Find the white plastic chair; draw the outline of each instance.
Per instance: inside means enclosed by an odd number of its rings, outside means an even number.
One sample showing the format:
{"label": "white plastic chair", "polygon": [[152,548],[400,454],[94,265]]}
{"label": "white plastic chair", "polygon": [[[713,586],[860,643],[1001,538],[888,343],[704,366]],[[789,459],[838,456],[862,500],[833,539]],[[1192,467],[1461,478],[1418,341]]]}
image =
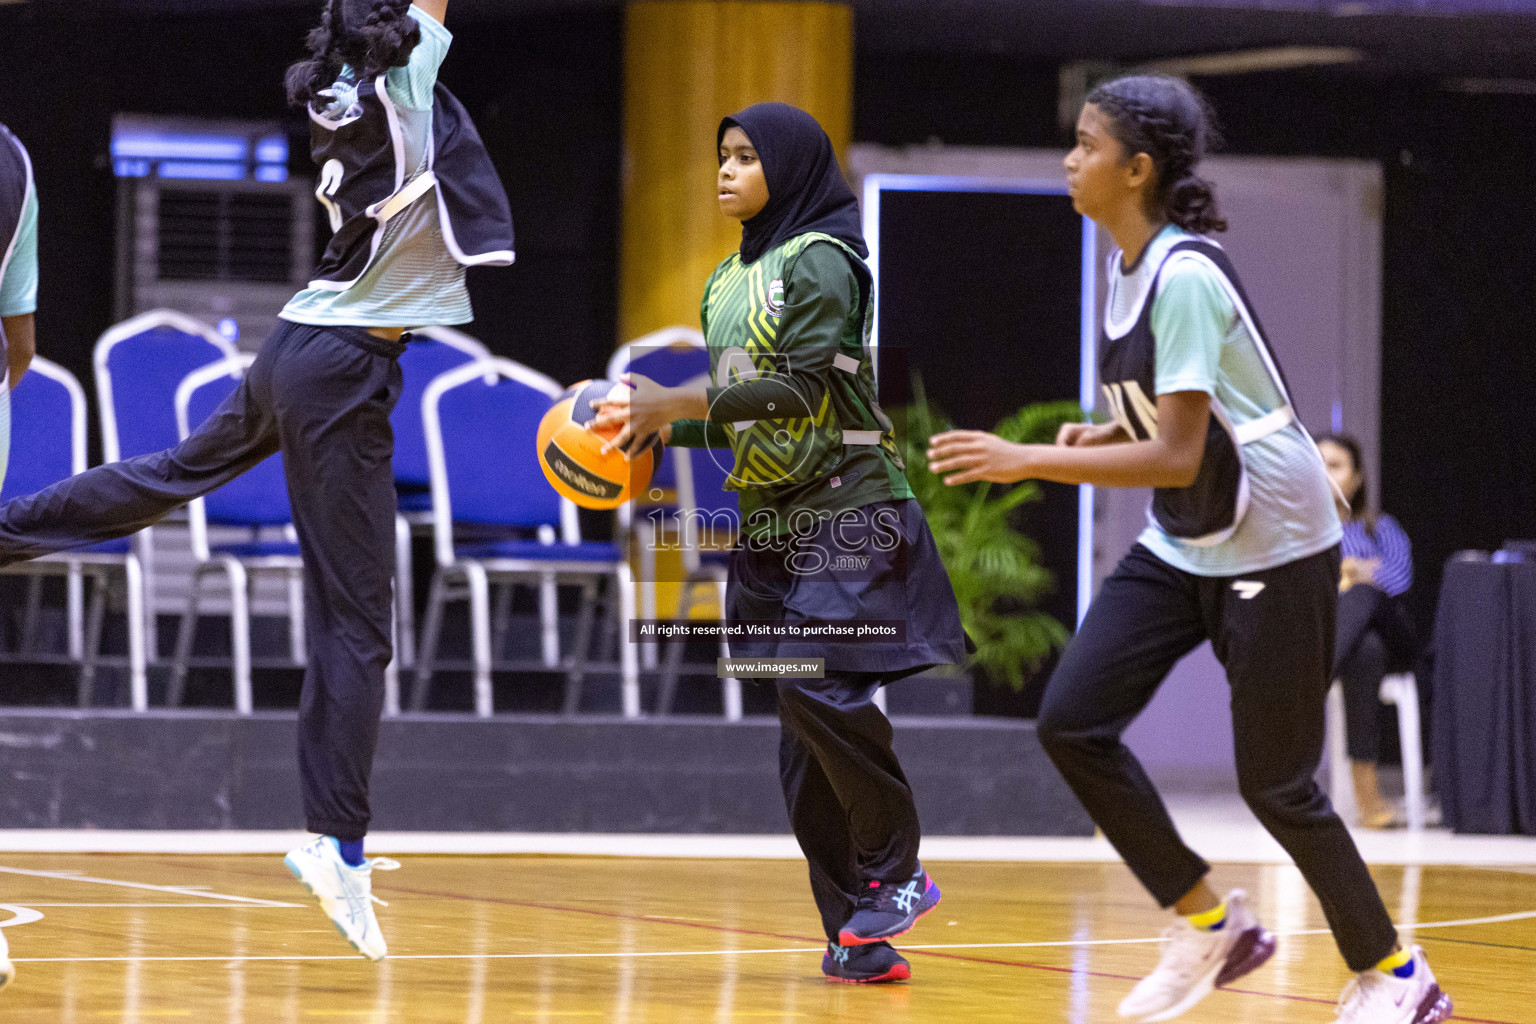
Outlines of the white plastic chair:
{"label": "white plastic chair", "polygon": [[[1421,831],[1425,828],[1426,806],[1422,753],[1422,732],[1417,684],[1413,672],[1387,675],[1382,682],[1379,695],[1382,703],[1397,707],[1405,797],[1406,824],[1409,831]],[[1330,797],[1336,810],[1345,821],[1358,822],[1359,818],[1347,748],[1344,698],[1342,684],[1336,680],[1329,689],[1326,710],[1326,730],[1330,780]]]}

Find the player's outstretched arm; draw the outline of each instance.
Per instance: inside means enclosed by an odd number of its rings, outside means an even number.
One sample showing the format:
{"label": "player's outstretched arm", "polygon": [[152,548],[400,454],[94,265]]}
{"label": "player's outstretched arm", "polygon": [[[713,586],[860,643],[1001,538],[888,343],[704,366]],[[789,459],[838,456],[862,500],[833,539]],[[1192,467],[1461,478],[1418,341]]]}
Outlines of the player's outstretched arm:
{"label": "player's outstretched arm", "polygon": [[955,485],[979,481],[1006,482],[1037,478],[1062,483],[1122,487],[1184,487],[1192,483],[1200,470],[1210,415],[1210,395],[1199,391],[1181,391],[1157,396],[1157,437],[1150,440],[1085,446],[1016,444],[982,431],[952,431],[930,439],[929,470],[944,476],[946,484]]}

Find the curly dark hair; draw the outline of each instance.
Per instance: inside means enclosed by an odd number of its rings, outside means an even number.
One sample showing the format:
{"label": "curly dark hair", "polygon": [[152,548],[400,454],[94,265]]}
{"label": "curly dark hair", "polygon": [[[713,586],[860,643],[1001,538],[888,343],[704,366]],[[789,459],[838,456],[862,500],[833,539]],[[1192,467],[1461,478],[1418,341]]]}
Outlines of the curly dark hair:
{"label": "curly dark hair", "polygon": [[1095,87],[1085,101],[1099,108],[1110,122],[1110,131],[1130,155],[1145,153],[1152,159],[1157,174],[1151,198],[1155,214],[1196,235],[1227,230],[1227,222],[1218,211],[1213,184],[1194,172],[1207,151],[1220,143],[1210,105],[1200,93],[1184,81],[1163,75],[1126,76]]}
{"label": "curly dark hair", "polygon": [[408,14],[412,0],[326,0],[320,25],[310,32],[306,40],[311,56],[292,65],[285,76],[289,100],[296,106],[308,106],[321,91],[331,87],[341,75],[343,66],[349,66],[361,81],[390,68],[404,66],[421,39],[420,25]]}

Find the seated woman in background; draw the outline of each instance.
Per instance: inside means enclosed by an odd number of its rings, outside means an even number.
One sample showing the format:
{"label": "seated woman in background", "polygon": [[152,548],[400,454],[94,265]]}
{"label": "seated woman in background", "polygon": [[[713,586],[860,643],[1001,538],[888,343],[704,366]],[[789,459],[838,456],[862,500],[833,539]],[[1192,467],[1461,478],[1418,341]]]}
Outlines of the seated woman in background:
{"label": "seated woman in background", "polygon": [[1370,510],[1359,444],[1351,435],[1327,434],[1316,439],[1329,473],[1349,502],[1351,515],[1345,520],[1334,669],[1345,693],[1348,749],[1361,824],[1371,828],[1390,828],[1395,822],[1394,810],[1381,794],[1377,773],[1382,706],[1379,696],[1380,685],[1391,667],[1412,657],[1415,646],[1413,623],[1401,598],[1412,585],[1411,543],[1394,517]]}

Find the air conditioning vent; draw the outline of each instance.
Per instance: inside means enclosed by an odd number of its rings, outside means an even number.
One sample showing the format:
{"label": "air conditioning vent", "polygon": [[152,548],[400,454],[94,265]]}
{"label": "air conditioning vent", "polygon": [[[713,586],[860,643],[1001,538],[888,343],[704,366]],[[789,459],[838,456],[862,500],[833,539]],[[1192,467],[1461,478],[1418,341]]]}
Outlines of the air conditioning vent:
{"label": "air conditioning vent", "polygon": [[246,191],[213,191],[161,188],[158,198],[158,278],[167,281],[236,281],[286,283],[293,277],[293,201],[290,195]]}

